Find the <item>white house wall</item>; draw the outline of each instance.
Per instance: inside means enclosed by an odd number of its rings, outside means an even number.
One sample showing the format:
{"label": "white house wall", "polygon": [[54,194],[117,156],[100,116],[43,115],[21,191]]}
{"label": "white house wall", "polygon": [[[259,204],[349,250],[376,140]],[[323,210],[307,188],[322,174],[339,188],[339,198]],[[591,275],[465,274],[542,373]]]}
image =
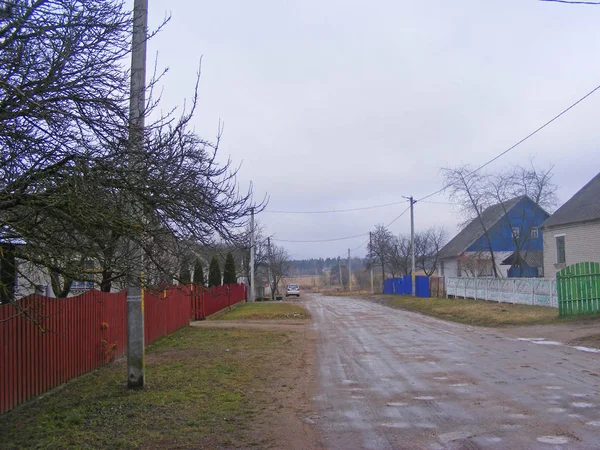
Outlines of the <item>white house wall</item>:
{"label": "white house wall", "polygon": [[[565,267],[576,263],[589,261],[594,262],[600,262],[600,221],[561,226],[544,229],[543,239],[544,241],[544,277],[549,278],[555,278],[557,272],[561,269]],[[565,238],[565,264],[557,264],[557,256],[555,238],[563,234]]]}

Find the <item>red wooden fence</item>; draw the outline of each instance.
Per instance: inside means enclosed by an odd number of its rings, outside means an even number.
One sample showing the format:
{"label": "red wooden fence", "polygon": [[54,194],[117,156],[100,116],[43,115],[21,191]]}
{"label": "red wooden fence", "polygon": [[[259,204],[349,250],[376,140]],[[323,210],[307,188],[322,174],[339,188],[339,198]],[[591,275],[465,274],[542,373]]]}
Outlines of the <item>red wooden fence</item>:
{"label": "red wooden fence", "polygon": [[192,295],[192,318],[195,320],[203,320],[207,317],[226,308],[247,299],[247,287],[243,284],[234,284],[216,287],[207,288],[200,286],[191,285]]}
{"label": "red wooden fence", "polygon": [[185,326],[189,325],[191,314],[190,288],[187,286],[176,286],[160,291],[144,291],[144,303],[145,345],[150,345],[158,339],[175,331]]}
{"label": "red wooden fence", "polygon": [[[22,312],[9,305],[0,305],[0,414],[5,412],[24,402],[65,382],[92,370],[125,354],[126,350],[126,292],[113,294],[90,290],[76,297],[58,299],[40,296],[32,296],[19,300]],[[175,286],[161,291],[145,291],[144,298],[145,343],[148,345],[190,323],[190,318],[203,318],[247,298],[244,284],[218,287],[208,292],[205,287],[200,291],[190,287]]]}
{"label": "red wooden fence", "polygon": [[126,340],[126,293],[108,294],[92,290],[79,296],[65,299],[57,299],[34,295],[19,301],[22,311],[17,310],[11,305],[0,306],[0,414],[25,401],[108,362],[124,353]]}

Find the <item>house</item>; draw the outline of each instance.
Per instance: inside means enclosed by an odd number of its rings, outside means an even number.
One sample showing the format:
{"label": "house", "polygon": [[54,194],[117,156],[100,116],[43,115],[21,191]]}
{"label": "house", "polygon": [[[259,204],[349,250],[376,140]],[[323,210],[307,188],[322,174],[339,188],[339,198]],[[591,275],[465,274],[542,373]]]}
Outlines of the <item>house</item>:
{"label": "house", "polygon": [[564,204],[548,219],[543,223],[544,237],[544,271],[546,277],[555,278],[556,272],[565,267],[580,262],[600,262],[600,172],[570,199]]}
{"label": "house", "polygon": [[[493,266],[495,264],[498,275],[504,277],[533,277],[542,276],[543,266],[542,262],[543,240],[542,233],[539,227],[550,215],[527,196],[521,196],[491,206],[484,210],[480,217],[473,220],[440,250],[438,259],[440,276],[453,277],[467,276],[472,277],[481,277],[494,276]],[[494,254],[492,259],[489,242]]]}

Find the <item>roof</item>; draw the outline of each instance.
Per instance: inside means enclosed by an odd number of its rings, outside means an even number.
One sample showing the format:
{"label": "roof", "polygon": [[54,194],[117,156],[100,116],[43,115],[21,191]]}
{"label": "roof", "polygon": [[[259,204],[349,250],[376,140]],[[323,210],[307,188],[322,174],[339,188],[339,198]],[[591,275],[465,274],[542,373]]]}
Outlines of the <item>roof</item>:
{"label": "roof", "polygon": [[[479,219],[475,218],[439,251],[439,258],[455,257],[463,252],[477,239],[484,233]],[[504,216],[505,212],[509,211],[519,203],[523,199],[528,196],[520,196],[506,201],[504,204],[500,203],[491,206],[484,210],[481,217],[487,231]]]}
{"label": "roof", "polygon": [[542,227],[551,227],[568,224],[596,220],[600,220],[600,173],[599,173],[563,205],[543,223]]}
{"label": "roof", "polygon": [[[543,251],[539,250],[530,250],[526,252],[522,251],[520,253],[520,259],[522,259],[531,267],[543,267]],[[509,256],[501,262],[501,265],[512,265],[515,256],[517,252],[515,251]]]}

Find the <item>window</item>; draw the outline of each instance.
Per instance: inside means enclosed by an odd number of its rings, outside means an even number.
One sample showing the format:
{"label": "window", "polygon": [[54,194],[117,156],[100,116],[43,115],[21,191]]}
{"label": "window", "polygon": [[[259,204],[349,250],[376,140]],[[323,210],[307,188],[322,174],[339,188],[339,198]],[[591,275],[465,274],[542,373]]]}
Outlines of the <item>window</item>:
{"label": "window", "polygon": [[519,237],[519,227],[512,227],[512,233],[514,237],[514,239],[518,239]]}
{"label": "window", "polygon": [[531,230],[531,238],[538,238],[539,234],[538,233],[538,228],[534,227]]}
{"label": "window", "polygon": [[556,261],[559,265],[566,262],[565,243],[565,235],[561,235],[559,236],[555,236],[556,246]]}
{"label": "window", "polygon": [[441,261],[440,264],[440,276],[444,277],[444,261]]}

